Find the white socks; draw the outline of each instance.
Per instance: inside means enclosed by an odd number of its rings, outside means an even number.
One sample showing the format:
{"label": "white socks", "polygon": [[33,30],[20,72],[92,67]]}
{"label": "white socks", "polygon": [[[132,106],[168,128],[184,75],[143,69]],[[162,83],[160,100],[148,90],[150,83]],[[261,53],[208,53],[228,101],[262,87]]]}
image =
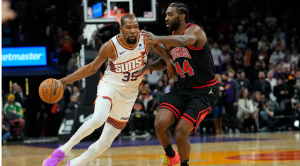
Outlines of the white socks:
{"label": "white socks", "polygon": [[87,151],[86,151],[80,156],[72,160],[71,161],[70,166],[81,166],[87,162],[95,158],[100,155],[106,150],[110,147],[114,139],[118,136],[121,131],[122,130],[117,129],[108,123],[106,122],[102,133],[99,140],[98,140],[89,147]]}
{"label": "white socks", "polygon": [[96,103],[94,113],[91,119],[90,119],[81,125],[81,126],[77,131],[70,139],[69,141],[59,148],[65,153],[66,156],[68,154],[73,147],[74,146],[80,142],[83,138],[89,135],[96,129],[102,126],[105,121],[107,120],[111,105],[111,103],[110,101],[99,96],[96,101]]}

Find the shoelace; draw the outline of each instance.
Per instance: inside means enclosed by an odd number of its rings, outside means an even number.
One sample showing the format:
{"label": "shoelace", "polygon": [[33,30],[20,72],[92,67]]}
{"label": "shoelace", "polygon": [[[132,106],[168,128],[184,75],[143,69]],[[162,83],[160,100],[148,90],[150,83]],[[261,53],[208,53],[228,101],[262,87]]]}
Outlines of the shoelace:
{"label": "shoelace", "polygon": [[166,166],[168,166],[169,162],[170,164],[171,159],[168,159],[167,156],[163,155],[160,156],[165,159],[164,164]]}
{"label": "shoelace", "polygon": [[54,153],[54,156],[53,154],[51,161],[50,159],[50,164],[56,164],[61,157],[61,154],[59,153]]}

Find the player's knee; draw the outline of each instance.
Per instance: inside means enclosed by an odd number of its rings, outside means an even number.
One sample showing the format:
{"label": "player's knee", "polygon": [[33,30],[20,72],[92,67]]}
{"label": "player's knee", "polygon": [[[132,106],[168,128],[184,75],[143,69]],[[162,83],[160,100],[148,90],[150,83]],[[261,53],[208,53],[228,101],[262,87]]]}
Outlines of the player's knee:
{"label": "player's knee", "polygon": [[103,144],[102,142],[100,146],[104,147],[103,148],[103,149],[107,149],[110,148],[111,144],[110,142],[104,142]]}
{"label": "player's knee", "polygon": [[90,125],[91,127],[96,129],[100,127],[101,127],[104,122],[103,120],[95,118],[93,118],[88,121],[90,121]]}
{"label": "player's knee", "polygon": [[156,117],[154,124],[156,132],[161,133],[159,132],[164,132],[167,128],[168,130],[168,127],[165,122],[165,121],[158,117]]}
{"label": "player's knee", "polygon": [[186,132],[183,128],[178,128],[180,129],[175,129],[174,133],[175,141],[178,142],[184,141],[187,140],[189,134],[187,134],[187,130]]}

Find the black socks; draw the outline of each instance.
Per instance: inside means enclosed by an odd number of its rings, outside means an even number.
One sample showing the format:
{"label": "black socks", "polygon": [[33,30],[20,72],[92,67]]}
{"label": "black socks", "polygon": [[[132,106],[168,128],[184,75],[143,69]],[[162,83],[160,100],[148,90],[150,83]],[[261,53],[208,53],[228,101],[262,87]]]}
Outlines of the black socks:
{"label": "black socks", "polygon": [[175,153],[173,149],[171,144],[167,145],[169,146],[163,147],[167,156],[172,157],[176,156],[175,155]]}
{"label": "black socks", "polygon": [[188,159],[184,161],[181,161],[181,166],[189,166],[189,159]]}

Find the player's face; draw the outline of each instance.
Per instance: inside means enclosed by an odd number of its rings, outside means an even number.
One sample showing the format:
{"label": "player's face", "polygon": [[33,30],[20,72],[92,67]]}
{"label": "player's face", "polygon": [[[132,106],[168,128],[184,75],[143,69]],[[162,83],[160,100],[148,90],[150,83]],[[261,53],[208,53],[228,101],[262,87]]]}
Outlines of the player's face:
{"label": "player's face", "polygon": [[177,30],[180,24],[180,14],[178,13],[176,8],[174,7],[168,7],[167,11],[166,12],[166,16],[165,20],[166,22],[166,26],[170,32]]}
{"label": "player's face", "polygon": [[120,27],[123,37],[125,38],[127,43],[130,44],[135,44],[137,42],[137,38],[139,33],[139,25],[137,19],[133,18],[129,18],[124,20],[124,25]]}

